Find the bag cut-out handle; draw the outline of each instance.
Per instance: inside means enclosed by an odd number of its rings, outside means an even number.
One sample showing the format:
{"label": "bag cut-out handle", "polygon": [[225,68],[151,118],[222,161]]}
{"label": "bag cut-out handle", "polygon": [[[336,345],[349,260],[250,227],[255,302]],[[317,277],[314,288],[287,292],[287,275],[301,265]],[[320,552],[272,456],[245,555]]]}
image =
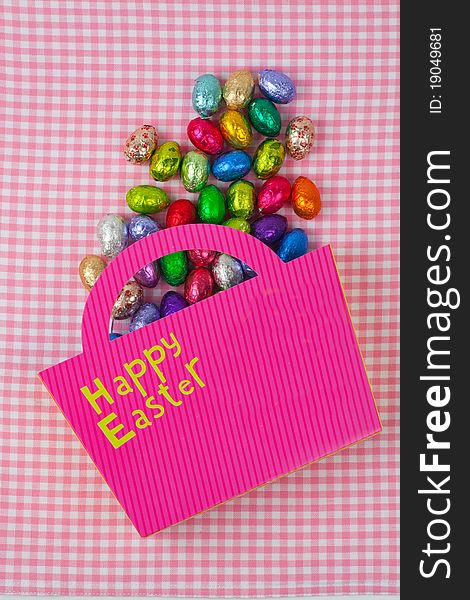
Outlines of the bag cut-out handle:
{"label": "bag cut-out handle", "polygon": [[122,288],[140,268],[152,261],[174,252],[200,248],[229,254],[248,264],[259,276],[274,275],[277,270],[287,265],[266,245],[252,236],[238,230],[225,226],[205,224],[193,224],[169,228],[150,235],[128,247],[113,260],[102,273],[90,293],[84,309],[82,324],[82,344],[84,349],[92,347],[98,342],[109,343],[108,327],[113,306]]}

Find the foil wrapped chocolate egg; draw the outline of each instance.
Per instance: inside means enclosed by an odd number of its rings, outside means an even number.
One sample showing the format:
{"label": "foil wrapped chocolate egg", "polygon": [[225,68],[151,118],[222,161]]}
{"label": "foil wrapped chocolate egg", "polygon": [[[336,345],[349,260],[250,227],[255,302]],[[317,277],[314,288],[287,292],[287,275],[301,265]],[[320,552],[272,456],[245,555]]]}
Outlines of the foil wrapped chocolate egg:
{"label": "foil wrapped chocolate egg", "polygon": [[142,304],[144,295],[142,286],[135,281],[129,281],[122,289],[112,309],[112,317],[117,320],[121,320],[131,318]]}
{"label": "foil wrapped chocolate egg", "polygon": [[128,225],[128,229],[129,237],[134,242],[139,240],[149,235],[157,232],[162,229],[160,225],[153,219],[147,215],[137,215],[133,216]]}
{"label": "foil wrapped chocolate egg", "polygon": [[198,117],[189,122],[187,128],[187,135],[192,144],[198,149],[207,154],[212,155],[218,154],[223,151],[224,141],[221,132],[215,124],[209,119],[205,119]]}
{"label": "foil wrapped chocolate egg", "polygon": [[89,291],[92,289],[102,272],[106,267],[106,262],[101,257],[94,255],[88,255],[83,258],[79,266],[79,273],[81,281],[84,287]]}
{"label": "foil wrapped chocolate egg", "polygon": [[161,318],[164,318],[187,307],[188,304],[183,296],[177,292],[171,290],[165,293],[161,301],[160,306],[160,312]]}
{"label": "foil wrapped chocolate egg", "polygon": [[291,186],[289,180],[282,176],[276,175],[266,180],[263,184],[258,195],[258,209],[263,214],[268,214],[275,213],[282,208],[289,198],[291,193]]}
{"label": "foil wrapped chocolate egg", "polygon": [[254,129],[260,133],[268,137],[276,137],[281,132],[281,117],[277,108],[271,101],[265,98],[254,98],[250,104],[248,110],[249,119]]}
{"label": "foil wrapped chocolate egg", "polygon": [[185,299],[189,304],[193,304],[203,300],[212,295],[214,286],[213,278],[210,271],[205,267],[198,267],[190,272],[185,282],[184,295]]}
{"label": "foil wrapped chocolate egg", "polygon": [[188,192],[198,192],[203,188],[207,181],[210,171],[210,164],[206,155],[199,151],[190,151],[184,156],[181,167],[181,177],[183,185]]}
{"label": "foil wrapped chocolate egg", "polygon": [[111,332],[109,335],[110,342],[111,341],[112,341],[121,337],[122,337],[122,334],[116,333],[115,332]]}
{"label": "foil wrapped chocolate egg", "polygon": [[257,276],[257,274],[250,266],[243,262],[241,262],[242,270],[243,270],[244,280],[248,280],[253,278]]}
{"label": "foil wrapped chocolate egg", "polygon": [[160,319],[160,312],[158,307],[156,304],[147,302],[142,304],[135,313],[132,319],[129,327],[129,331],[132,332]]}
{"label": "foil wrapped chocolate egg", "polygon": [[291,120],[286,131],[286,143],[287,151],[293,159],[298,160],[305,158],[310,151],[313,145],[315,137],[315,129],[312,120],[305,116],[300,116]]}
{"label": "foil wrapped chocolate egg", "polygon": [[232,228],[237,229],[246,233],[250,233],[251,229],[250,223],[246,219],[237,217],[232,217],[223,223],[224,226],[227,226]]}
{"label": "foil wrapped chocolate egg", "polygon": [[172,227],[182,225],[196,223],[196,208],[191,201],[185,199],[181,199],[174,202],[169,206],[166,217],[166,227]]}
{"label": "foil wrapped chocolate egg", "polygon": [[211,74],[204,74],[196,79],[192,94],[192,100],[193,108],[204,118],[210,117],[213,114],[218,111],[222,97],[222,88],[217,78]]}
{"label": "foil wrapped chocolate egg", "polygon": [[141,214],[151,214],[160,212],[166,209],[170,205],[170,200],[165,191],[155,186],[149,185],[140,185],[129,190],[126,195],[126,201],[130,209]]}
{"label": "foil wrapped chocolate egg", "polygon": [[212,264],[212,274],[215,282],[220,289],[225,290],[242,282],[244,278],[241,262],[235,258],[227,254],[222,254],[217,255]]}
{"label": "foil wrapped chocolate egg", "polygon": [[292,188],[292,204],[295,213],[302,218],[310,220],[316,217],[321,210],[321,197],[318,189],[314,183],[309,179],[300,175],[295,181]]}
{"label": "foil wrapped chocolate egg", "polygon": [[306,254],[308,245],[308,237],[302,229],[294,229],[284,234],[284,235],[281,239],[278,247],[277,254],[284,262],[288,262]]}
{"label": "foil wrapped chocolate egg", "polygon": [[267,245],[272,245],[281,239],[287,228],[287,220],[284,216],[276,214],[270,214],[260,217],[252,226],[252,235]]}
{"label": "foil wrapped chocolate egg", "polygon": [[136,130],[129,136],[124,145],[124,153],[127,160],[134,164],[142,164],[150,158],[156,147],[158,139],[157,133],[154,127],[150,125],[144,125]]}
{"label": "foil wrapped chocolate egg", "polygon": [[218,252],[212,250],[200,249],[193,249],[188,251],[188,257],[192,264],[197,267],[204,266],[208,266],[212,263],[216,256]]}
{"label": "foil wrapped chocolate egg", "polygon": [[235,109],[237,110],[245,108],[249,103],[253,95],[255,84],[254,79],[250,71],[245,70],[241,70],[235,72],[230,75],[223,88],[223,97],[229,109]]}
{"label": "foil wrapped chocolate egg", "polygon": [[160,258],[159,263],[162,276],[167,283],[172,286],[179,286],[185,281],[188,271],[188,266],[186,253],[182,251],[177,251]]}
{"label": "foil wrapped chocolate egg", "polygon": [[267,179],[277,174],[283,163],[285,155],[284,147],[277,139],[267,139],[260,143],[253,160],[253,170],[256,176],[260,179]]}
{"label": "foil wrapped chocolate egg", "polygon": [[253,138],[250,122],[248,120],[243,114],[236,110],[226,110],[221,116],[219,122],[219,128],[222,136],[226,142],[236,149],[245,149],[251,145]]}
{"label": "foil wrapped chocolate egg", "polygon": [[249,172],[251,167],[251,157],[245,152],[241,150],[234,150],[225,153],[216,158],[212,166],[212,172],[215,178],[225,182],[229,181],[233,181],[241,178]]}
{"label": "foil wrapped chocolate egg", "polygon": [[149,171],[152,178],[157,181],[162,182],[169,180],[172,177],[177,174],[181,164],[182,156],[179,144],[174,141],[168,141],[158,147],[152,155],[149,167]]}
{"label": "foil wrapped chocolate egg", "polygon": [[134,274],[134,278],[138,283],[144,287],[149,288],[154,288],[158,284],[160,277],[158,263],[154,262],[150,262]]}
{"label": "foil wrapped chocolate egg", "polygon": [[198,215],[203,223],[221,224],[225,218],[226,212],[226,205],[224,197],[221,191],[216,186],[211,184],[204,187],[201,191],[198,198],[197,209]]}
{"label": "foil wrapped chocolate egg", "polygon": [[287,104],[294,100],[296,93],[296,89],[294,84],[290,78],[285,74],[279,71],[269,69],[265,69],[259,73],[258,80],[259,87],[264,96],[276,104]]}
{"label": "foil wrapped chocolate egg", "polygon": [[128,243],[128,232],[127,225],[123,218],[118,215],[113,214],[109,214],[103,217],[102,217],[97,226],[97,234],[98,240],[101,246],[102,254],[107,258],[111,259],[116,257],[121,251],[125,249]]}
{"label": "foil wrapped chocolate egg", "polygon": [[228,209],[232,217],[238,217],[244,219],[248,219],[252,214],[254,210],[256,200],[254,184],[246,180],[241,179],[232,183],[227,190],[226,195]]}

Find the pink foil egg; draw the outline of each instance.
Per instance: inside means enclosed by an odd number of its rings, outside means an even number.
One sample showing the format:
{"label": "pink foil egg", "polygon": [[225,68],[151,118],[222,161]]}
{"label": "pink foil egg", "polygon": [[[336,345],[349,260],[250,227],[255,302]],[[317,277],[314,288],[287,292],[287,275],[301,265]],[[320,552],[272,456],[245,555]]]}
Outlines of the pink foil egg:
{"label": "pink foil egg", "polygon": [[218,252],[212,250],[198,249],[193,249],[188,251],[188,257],[192,264],[198,267],[208,266],[212,263],[216,256]]}
{"label": "pink foil egg", "polygon": [[185,282],[184,297],[190,305],[203,300],[211,296],[213,292],[214,282],[210,271],[204,267],[198,267],[190,272]]}
{"label": "pink foil egg", "polygon": [[189,122],[187,128],[187,134],[192,144],[198,149],[207,154],[212,155],[218,154],[223,151],[224,141],[221,133],[218,128],[211,120],[198,117]]}
{"label": "pink foil egg", "polygon": [[158,137],[156,130],[152,125],[143,125],[133,132],[126,141],[124,147],[124,153],[128,161],[134,164],[141,164],[149,159],[156,148]]}
{"label": "pink foil egg", "polygon": [[270,214],[275,213],[282,208],[289,198],[291,193],[291,186],[289,181],[285,177],[276,175],[264,182],[258,195],[258,208],[261,213],[266,214]]}

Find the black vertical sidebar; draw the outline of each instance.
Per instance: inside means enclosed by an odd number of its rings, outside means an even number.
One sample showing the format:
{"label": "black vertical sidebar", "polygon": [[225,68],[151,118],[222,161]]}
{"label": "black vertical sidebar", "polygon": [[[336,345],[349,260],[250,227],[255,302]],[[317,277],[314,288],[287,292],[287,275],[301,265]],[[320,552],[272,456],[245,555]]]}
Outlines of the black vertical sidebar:
{"label": "black vertical sidebar", "polygon": [[468,420],[470,360],[468,304],[470,269],[470,174],[469,81],[470,29],[461,3],[428,1],[424,3],[403,2],[401,8],[401,371],[401,597],[406,600],[452,600],[468,595],[467,580],[470,576],[470,562],[465,547],[470,531],[470,433]]}

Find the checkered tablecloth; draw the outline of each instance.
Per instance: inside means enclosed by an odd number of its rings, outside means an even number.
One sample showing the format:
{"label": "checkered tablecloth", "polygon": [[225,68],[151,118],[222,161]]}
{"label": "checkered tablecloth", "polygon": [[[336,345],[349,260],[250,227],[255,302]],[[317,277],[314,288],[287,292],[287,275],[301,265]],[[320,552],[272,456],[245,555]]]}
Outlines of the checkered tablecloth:
{"label": "checkered tablecloth", "polygon": [[[0,494],[0,591],[11,593],[229,595],[397,593],[398,587],[398,270],[399,14],[397,1],[234,1],[0,0],[1,136],[1,335]],[[137,184],[150,182],[147,170],[125,163],[119,147],[130,131],[145,122],[156,123],[162,140],[175,139],[190,147],[184,130],[193,114],[190,98],[194,78],[209,71],[225,79],[234,69],[270,67],[284,70],[298,83],[298,99],[281,110],[284,122],[298,114],[311,115],[318,129],[316,148],[307,161],[287,160],[281,173],[291,178],[301,174],[314,178],[322,192],[324,209],[315,222],[301,222],[286,208],[291,224],[307,228],[312,248],[332,242],[384,425],[382,435],[148,539],[140,539],[34,373],[80,351],[80,320],[86,296],[78,278],[77,266],[84,254],[96,252],[95,224],[107,211],[125,213],[125,190]],[[176,179],[167,186],[171,197],[189,197]]]}

